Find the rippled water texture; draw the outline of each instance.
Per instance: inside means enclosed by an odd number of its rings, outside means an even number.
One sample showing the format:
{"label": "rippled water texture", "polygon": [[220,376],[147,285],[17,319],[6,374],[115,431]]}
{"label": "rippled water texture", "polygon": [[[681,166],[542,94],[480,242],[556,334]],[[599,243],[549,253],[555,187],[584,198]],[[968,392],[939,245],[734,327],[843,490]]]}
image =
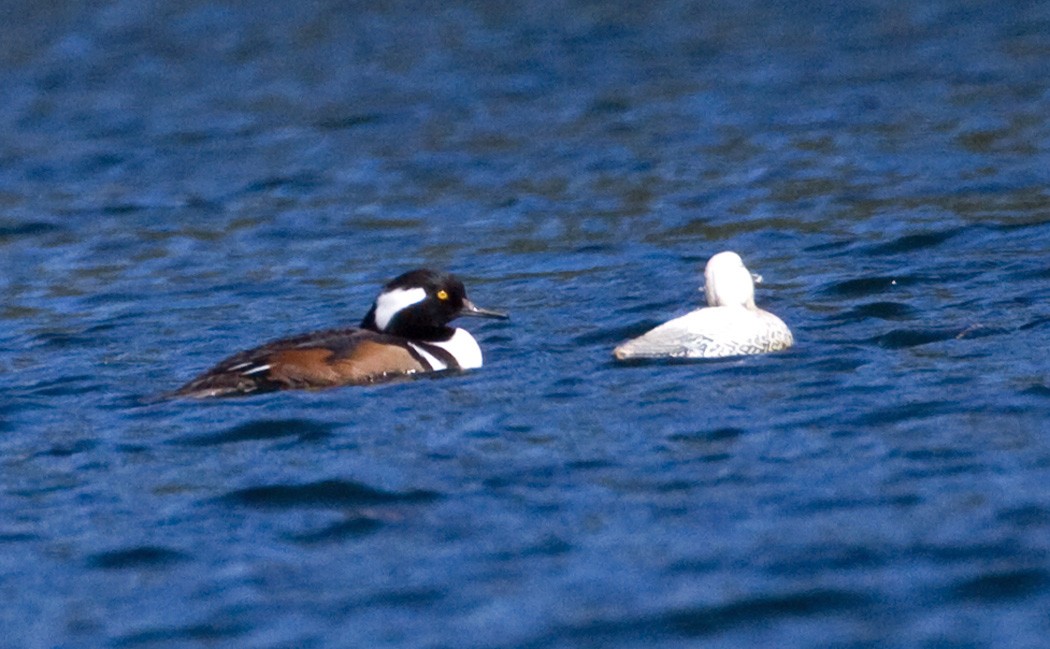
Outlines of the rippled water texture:
{"label": "rippled water texture", "polygon": [[[1050,630],[1050,123],[1050,10],[1045,2],[426,3],[12,2],[0,14],[0,370],[5,384],[0,401],[0,647],[736,647],[1044,647]],[[231,352],[279,336],[358,321],[385,280],[419,265],[456,271],[478,304],[511,311],[511,322],[465,321],[486,350],[486,367],[466,375],[377,386],[201,403],[151,400]],[[792,326],[798,346],[782,354],[707,362],[614,364],[613,346],[697,305],[701,264],[722,249],[735,249],[764,280],[757,301]]]}

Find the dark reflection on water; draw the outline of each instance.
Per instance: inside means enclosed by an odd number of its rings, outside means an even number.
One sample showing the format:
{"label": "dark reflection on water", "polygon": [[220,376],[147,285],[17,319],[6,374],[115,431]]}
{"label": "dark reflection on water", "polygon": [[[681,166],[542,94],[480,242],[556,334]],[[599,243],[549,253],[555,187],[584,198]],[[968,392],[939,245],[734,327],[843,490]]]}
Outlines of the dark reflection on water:
{"label": "dark reflection on water", "polygon": [[[279,3],[219,4],[182,0],[163,5],[11,2],[0,34],[0,373],[7,382],[0,403],[0,576],[4,646],[595,647],[1042,646],[1047,633],[1050,515],[1048,420],[1050,324],[1050,100],[1045,83],[1050,11],[1035,3],[593,3],[575,2],[412,4]],[[478,303],[511,311],[511,322],[465,322],[485,349],[486,367],[459,377],[201,403],[156,399],[228,353],[278,336],[360,321],[382,282],[417,265],[457,271]],[[698,304],[701,265],[721,249],[736,249],[763,278],[757,301],[790,323],[799,344],[783,354],[708,362],[613,363],[614,345]]]}

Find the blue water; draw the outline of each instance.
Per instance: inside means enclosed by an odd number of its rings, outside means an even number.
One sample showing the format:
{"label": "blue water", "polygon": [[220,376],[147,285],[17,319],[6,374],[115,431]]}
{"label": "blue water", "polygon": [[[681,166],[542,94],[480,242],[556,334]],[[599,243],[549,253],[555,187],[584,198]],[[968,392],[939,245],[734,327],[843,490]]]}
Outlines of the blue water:
{"label": "blue water", "polygon": [[[96,7],[12,0],[0,14],[0,377],[0,647],[421,647],[536,648],[603,647],[1045,647],[1050,629],[1050,163],[1050,4],[1018,2],[834,2],[231,3],[119,1]],[[510,322],[465,320],[485,350],[486,366],[470,374],[369,387],[203,402],[152,400],[230,353],[283,335],[358,322],[384,281],[419,265],[459,273],[477,304],[511,311]],[[722,249],[737,250],[764,280],[757,301],[792,326],[798,345],[787,353],[710,362],[614,364],[614,345],[698,304],[701,265]]]}

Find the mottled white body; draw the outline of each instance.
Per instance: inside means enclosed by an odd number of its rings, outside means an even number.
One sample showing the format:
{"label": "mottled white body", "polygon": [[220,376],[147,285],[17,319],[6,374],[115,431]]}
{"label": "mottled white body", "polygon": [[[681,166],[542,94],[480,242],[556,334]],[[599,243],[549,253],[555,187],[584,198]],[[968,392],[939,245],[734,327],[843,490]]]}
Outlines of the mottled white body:
{"label": "mottled white body", "polygon": [[793,336],[785,323],[776,316],[755,306],[754,299],[754,284],[752,276],[737,253],[726,251],[711,257],[705,269],[705,292],[709,306],[702,308],[658,326],[641,336],[626,342],[615,349],[614,354],[618,359],[675,357],[680,358],[712,358],[763,353],[786,349],[794,344]]}

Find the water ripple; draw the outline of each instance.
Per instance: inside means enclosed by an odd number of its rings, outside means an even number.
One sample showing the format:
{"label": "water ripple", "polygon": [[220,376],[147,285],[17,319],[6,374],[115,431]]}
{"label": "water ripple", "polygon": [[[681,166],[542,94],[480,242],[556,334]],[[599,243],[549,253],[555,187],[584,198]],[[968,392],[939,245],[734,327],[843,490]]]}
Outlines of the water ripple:
{"label": "water ripple", "polygon": [[436,492],[423,490],[412,490],[404,492],[393,492],[376,489],[357,482],[342,480],[324,480],[305,484],[278,484],[252,487],[232,491],[221,498],[225,502],[235,505],[259,508],[328,508],[359,507],[389,504],[410,504],[431,502],[440,496]]}
{"label": "water ripple", "polygon": [[189,446],[199,446],[203,447],[250,441],[257,441],[296,437],[301,442],[315,442],[330,436],[335,427],[332,425],[310,420],[296,419],[277,419],[275,420],[256,420],[214,433],[190,436],[174,440],[171,443]]}
{"label": "water ripple", "polygon": [[629,638],[645,638],[650,641],[666,636],[673,637],[705,637],[728,631],[736,627],[769,625],[783,619],[798,618],[818,618],[865,610],[873,604],[870,596],[851,590],[814,589],[777,595],[741,599],[720,604],[685,607],[645,617],[595,620],[561,630],[554,636],[530,644],[534,646],[547,646],[556,637],[569,637],[592,642]]}
{"label": "water ripple", "polygon": [[180,552],[163,547],[153,546],[138,546],[129,548],[104,552],[92,555],[88,558],[87,562],[90,567],[110,570],[117,569],[163,567],[190,559],[190,557]]}
{"label": "water ripple", "polygon": [[987,573],[965,580],[950,587],[947,593],[952,597],[972,601],[983,601],[995,603],[1028,597],[1045,591],[1050,584],[1050,571],[1040,568],[1010,569],[1004,571]]}

